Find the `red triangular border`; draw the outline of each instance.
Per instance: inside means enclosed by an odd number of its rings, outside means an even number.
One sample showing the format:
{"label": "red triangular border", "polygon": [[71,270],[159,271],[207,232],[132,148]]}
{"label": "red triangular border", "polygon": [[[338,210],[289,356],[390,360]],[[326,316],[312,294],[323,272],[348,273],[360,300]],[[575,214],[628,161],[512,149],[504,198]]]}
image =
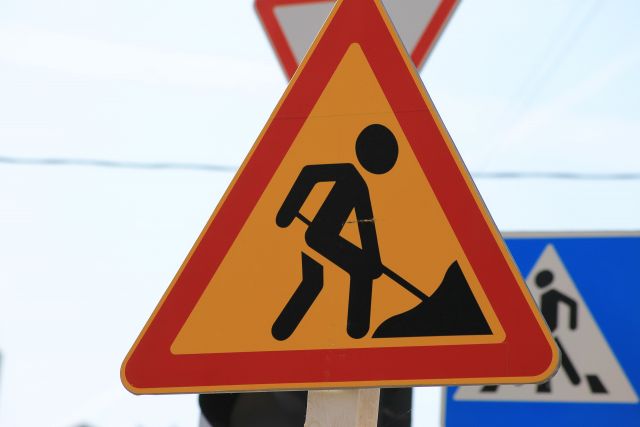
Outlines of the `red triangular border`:
{"label": "red triangular border", "polygon": [[[328,2],[332,0],[255,0],[255,7],[273,47],[287,76],[291,78],[299,65],[281,26],[275,15],[275,8],[284,5],[300,5],[308,3],[315,3]],[[460,0],[440,0],[440,3],[431,19],[428,23],[410,55],[418,69],[423,66],[432,48],[458,4]]]}
{"label": "red triangular border", "polygon": [[[122,366],[122,381],[128,389],[137,393],[195,392],[263,389],[324,388],[351,386],[535,382],[545,380],[555,369],[558,357],[555,345],[484,206],[422,86],[415,70],[402,49],[378,0],[340,0],[312,48],[313,52],[297,72],[267,125],[190,254],[127,357]],[[506,340],[497,344],[449,345],[391,348],[346,349],[179,355],[170,353],[170,347],[271,179],[350,44],[355,42],[360,44],[396,116],[505,332]]]}

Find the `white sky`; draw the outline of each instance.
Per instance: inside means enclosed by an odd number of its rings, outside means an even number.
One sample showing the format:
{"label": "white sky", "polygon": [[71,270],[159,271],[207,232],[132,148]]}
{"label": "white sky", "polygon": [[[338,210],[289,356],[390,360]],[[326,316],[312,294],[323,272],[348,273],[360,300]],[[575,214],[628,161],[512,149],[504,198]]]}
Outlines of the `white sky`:
{"label": "white sky", "polygon": [[[196,238],[232,176],[228,172],[150,171],[0,164],[0,350],[4,355],[0,371],[0,426],[41,426],[68,427],[86,421],[97,427],[197,426],[198,411],[195,396],[134,397],[119,384],[120,362]],[[166,1],[4,0],[0,6],[0,156],[96,158],[114,160],[203,162],[238,166],[255,139],[287,84],[249,0]],[[464,0],[421,75],[471,172],[499,171],[640,172],[640,3],[634,0]],[[640,229],[640,180],[478,179],[477,185],[501,230]],[[417,425],[436,425],[441,410],[437,388],[419,392],[414,415]]]}

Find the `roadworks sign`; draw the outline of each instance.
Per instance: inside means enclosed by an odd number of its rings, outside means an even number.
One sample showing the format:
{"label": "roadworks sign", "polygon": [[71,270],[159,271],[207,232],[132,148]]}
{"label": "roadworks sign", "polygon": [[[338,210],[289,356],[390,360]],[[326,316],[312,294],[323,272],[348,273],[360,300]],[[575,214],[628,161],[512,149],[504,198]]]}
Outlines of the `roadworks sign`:
{"label": "roadworks sign", "polygon": [[339,1],[286,92],[187,259],[124,362],[121,378],[131,391],[143,393],[322,388],[461,383],[542,382],[556,369],[557,348],[520,276],[379,0],[345,0]]}

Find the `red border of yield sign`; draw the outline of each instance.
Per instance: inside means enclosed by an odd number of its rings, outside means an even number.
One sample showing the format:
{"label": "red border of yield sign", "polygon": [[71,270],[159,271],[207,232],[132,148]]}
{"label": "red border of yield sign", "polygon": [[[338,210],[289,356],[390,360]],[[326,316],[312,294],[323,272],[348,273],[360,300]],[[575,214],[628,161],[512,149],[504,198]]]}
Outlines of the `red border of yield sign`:
{"label": "red border of yield sign", "polygon": [[[288,41],[275,15],[275,8],[284,5],[299,5],[309,3],[323,3],[332,2],[336,0],[255,0],[255,7],[275,51],[287,76],[291,78],[299,65]],[[440,0],[438,7],[419,38],[414,49],[410,54],[413,61],[418,69],[422,67],[435,43],[458,4],[460,0]]]}

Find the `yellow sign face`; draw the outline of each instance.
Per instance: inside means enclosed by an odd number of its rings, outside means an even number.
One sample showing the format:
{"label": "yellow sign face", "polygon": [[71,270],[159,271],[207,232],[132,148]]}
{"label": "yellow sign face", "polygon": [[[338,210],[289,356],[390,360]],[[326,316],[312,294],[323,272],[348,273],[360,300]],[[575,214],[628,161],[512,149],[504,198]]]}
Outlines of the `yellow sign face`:
{"label": "yellow sign face", "polygon": [[482,384],[535,382],[547,379],[557,366],[558,351],[428,96],[378,0],[339,0],[266,126],[183,265],[124,362],[121,376],[126,387],[136,393],[192,392],[445,384]]}
{"label": "yellow sign face", "polygon": [[[312,111],[232,246],[172,345],[170,350],[176,354],[343,348],[385,347],[496,342],[504,339],[504,333],[474,273],[415,156],[359,44],[354,43],[348,49]],[[363,218],[374,223],[381,261],[429,297],[435,293],[452,263],[456,260],[491,331],[487,334],[373,338],[374,333],[385,320],[414,308],[422,301],[385,274],[373,280],[369,328],[362,338],[353,338],[346,332],[350,285],[350,273],[337,266],[305,242],[306,223],[296,218],[286,229],[276,225],[276,216],[301,171],[310,164],[317,165],[351,164],[366,181],[374,218]],[[303,277],[301,258],[302,252],[322,266],[324,274],[322,289],[291,335],[283,340],[274,339],[271,327],[300,284]],[[383,174],[370,173],[359,163],[356,153],[356,138],[370,124],[382,124],[394,134],[398,145],[397,161],[391,170]],[[303,217],[313,220],[336,183],[318,181],[312,188],[301,209]],[[338,233],[357,247],[362,249],[356,214],[353,210]]]}

